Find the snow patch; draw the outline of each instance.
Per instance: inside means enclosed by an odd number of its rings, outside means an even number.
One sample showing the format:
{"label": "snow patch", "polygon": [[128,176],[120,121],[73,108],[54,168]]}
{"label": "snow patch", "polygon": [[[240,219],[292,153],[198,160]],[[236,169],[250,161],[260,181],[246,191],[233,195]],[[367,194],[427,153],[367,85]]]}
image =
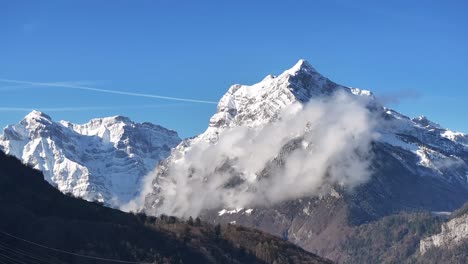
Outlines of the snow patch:
{"label": "snow patch", "polygon": [[445,130],[442,134],[441,132],[441,136],[451,140],[455,142],[458,137],[463,137],[466,135],[460,132],[456,132],[449,130]]}
{"label": "snow patch", "polygon": [[340,198],[342,197],[340,193],[339,193],[333,188],[332,187],[330,194],[331,196],[336,198]]}
{"label": "snow patch", "polygon": [[[242,211],[244,209],[242,208],[238,208],[230,210],[223,209],[217,213],[219,214],[217,215],[221,216],[225,214],[236,214]],[[248,209],[251,210],[253,209]]]}
{"label": "snow patch", "polygon": [[432,211],[434,212],[430,212],[435,216],[444,216],[442,217],[450,216],[451,214],[451,212],[441,211]]}
{"label": "snow patch", "polygon": [[246,216],[247,215],[251,215],[254,210],[255,209],[248,209],[246,210],[245,211]]}

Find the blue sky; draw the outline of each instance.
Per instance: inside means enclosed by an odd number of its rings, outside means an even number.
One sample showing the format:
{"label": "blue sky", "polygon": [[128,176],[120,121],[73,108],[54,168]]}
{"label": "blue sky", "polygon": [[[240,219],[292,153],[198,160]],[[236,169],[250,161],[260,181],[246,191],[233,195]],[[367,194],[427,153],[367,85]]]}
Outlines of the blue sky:
{"label": "blue sky", "polygon": [[109,1],[0,1],[0,78],[33,82],[56,83],[128,92],[124,94],[101,93],[96,91],[0,82],[0,126],[18,122],[31,109],[45,110],[55,120],[63,119],[81,123],[93,118],[118,114],[128,116],[136,121],[149,121],[177,130],[184,138],[203,132],[216,108],[215,104],[175,101],[156,98],[131,96],[127,93],[150,94],[216,102],[233,83],[253,84],[268,74],[278,74],[294,65],[298,59],[304,58],[325,76],[341,84],[370,90],[387,101],[389,106],[411,116],[424,115],[446,127],[468,133],[468,15],[467,1],[391,1],[343,1],[339,0],[295,1]]}

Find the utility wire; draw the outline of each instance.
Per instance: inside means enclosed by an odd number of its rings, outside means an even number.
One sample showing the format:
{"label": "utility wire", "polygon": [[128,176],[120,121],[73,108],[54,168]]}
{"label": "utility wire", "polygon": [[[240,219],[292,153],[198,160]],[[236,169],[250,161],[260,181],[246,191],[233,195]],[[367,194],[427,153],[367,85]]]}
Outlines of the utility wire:
{"label": "utility wire", "polygon": [[9,264],[13,263],[16,264],[10,260],[7,259],[0,256],[0,263],[3,264]]}
{"label": "utility wire", "polygon": [[11,264],[11,263],[15,264],[14,262],[8,259],[1,256],[0,257],[0,261],[1,259],[0,263],[5,264]]}
{"label": "utility wire", "polygon": [[11,264],[11,263],[15,264],[15,263],[8,259],[1,256],[0,257],[0,263],[5,264]]}
{"label": "utility wire", "polygon": [[15,239],[34,245],[43,248],[62,253],[71,255],[90,259],[106,261],[120,263],[125,263],[146,264],[152,264],[154,263],[146,262],[142,262],[128,261],[112,259],[96,257],[77,253],[72,252],[58,249],[50,247],[37,243],[21,238],[0,230],[0,234],[1,233]]}
{"label": "utility wire", "polygon": [[9,247],[2,243],[0,243],[0,249],[2,249],[7,250],[12,252],[12,254],[18,255],[22,255],[39,261],[52,264],[61,264],[60,262],[52,261],[54,260],[45,259],[37,255],[34,255],[25,251],[18,249],[19,248],[14,249]]}
{"label": "utility wire", "polygon": [[[52,259],[45,259],[48,258],[57,258],[56,256],[52,256],[46,253],[42,254],[34,251],[28,252],[17,247],[13,248],[11,248],[7,245],[3,243],[0,242],[0,248],[5,248],[12,251],[16,252],[19,254],[29,255],[32,257],[37,257],[38,259],[39,260],[47,262],[53,264],[62,264],[62,263]],[[36,253],[35,255],[32,253]]]}
{"label": "utility wire", "polygon": [[[16,256],[12,256],[7,253],[9,252],[4,252],[2,253],[6,253],[4,254],[0,253],[0,257],[1,257],[5,258],[8,262],[19,263],[23,262],[21,256],[20,258],[16,258]],[[0,251],[1,252],[3,251]]]}
{"label": "utility wire", "polygon": [[2,256],[15,262],[23,264],[27,264],[27,263],[13,258],[8,256],[1,253],[0,252],[0,256]]}

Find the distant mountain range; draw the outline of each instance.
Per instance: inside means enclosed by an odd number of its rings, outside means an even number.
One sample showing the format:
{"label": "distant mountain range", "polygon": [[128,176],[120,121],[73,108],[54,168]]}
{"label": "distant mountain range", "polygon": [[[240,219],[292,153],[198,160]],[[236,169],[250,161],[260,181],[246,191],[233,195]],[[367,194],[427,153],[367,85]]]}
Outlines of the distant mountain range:
{"label": "distant mountain range", "polygon": [[118,116],[94,119],[85,124],[79,125],[65,121],[55,122],[47,114],[37,111],[33,111],[17,124],[8,126],[3,130],[3,134],[0,138],[0,150],[16,157],[35,168],[43,172],[46,180],[63,192],[92,201],[96,200],[112,206],[117,206],[133,199],[138,192],[142,178],[156,166],[158,162],[168,156],[171,149],[181,141],[176,132],[150,123],[136,123],[125,117]]}

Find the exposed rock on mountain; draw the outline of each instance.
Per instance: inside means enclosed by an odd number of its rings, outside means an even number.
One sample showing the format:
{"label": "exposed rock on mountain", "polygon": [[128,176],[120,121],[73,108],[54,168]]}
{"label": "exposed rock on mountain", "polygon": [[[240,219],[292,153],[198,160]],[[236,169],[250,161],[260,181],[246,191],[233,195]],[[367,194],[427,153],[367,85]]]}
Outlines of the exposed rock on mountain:
{"label": "exposed rock on mountain", "polygon": [[420,245],[420,253],[424,254],[430,249],[436,247],[444,248],[448,249],[456,247],[464,242],[468,242],[468,213],[452,219],[442,225],[440,233],[421,240]]}

